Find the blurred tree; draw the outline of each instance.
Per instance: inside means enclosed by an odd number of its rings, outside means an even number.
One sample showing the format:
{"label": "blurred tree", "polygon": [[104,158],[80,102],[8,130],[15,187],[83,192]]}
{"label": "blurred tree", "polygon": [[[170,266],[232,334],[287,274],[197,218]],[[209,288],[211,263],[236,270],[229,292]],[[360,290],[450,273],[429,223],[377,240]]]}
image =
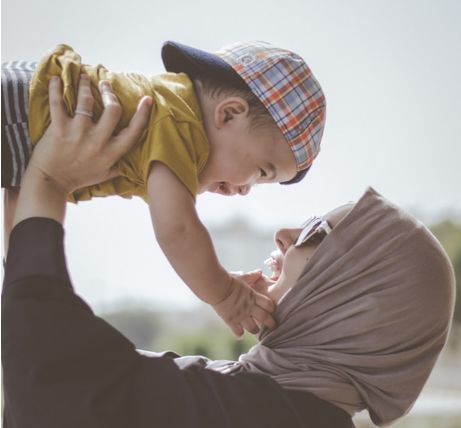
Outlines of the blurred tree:
{"label": "blurred tree", "polygon": [[145,308],[129,306],[127,308],[116,310],[103,314],[102,317],[110,324],[121,332],[133,342],[138,349],[153,350],[152,346],[164,328],[164,324],[160,313],[149,310]]}
{"label": "blurred tree", "polygon": [[174,330],[170,329],[165,330],[163,335],[159,342],[158,348],[163,350],[168,349],[172,350],[182,355],[202,355],[212,359],[225,359],[236,360],[240,355],[248,350],[257,340],[249,334],[245,334],[241,340],[236,340],[226,327],[218,326],[213,326],[205,330],[201,329],[185,332],[175,328]]}

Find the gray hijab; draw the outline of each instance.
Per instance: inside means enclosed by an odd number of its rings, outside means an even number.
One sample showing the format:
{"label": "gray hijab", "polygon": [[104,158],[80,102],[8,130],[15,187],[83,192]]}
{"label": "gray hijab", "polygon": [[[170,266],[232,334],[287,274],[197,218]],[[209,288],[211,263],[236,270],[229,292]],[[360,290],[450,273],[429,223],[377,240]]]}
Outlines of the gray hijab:
{"label": "gray hijab", "polygon": [[257,344],[236,363],[220,364],[216,362],[209,367],[222,371],[246,371],[269,375],[284,388],[309,392],[353,414],[367,408],[373,422],[378,425],[387,424],[407,413],[415,401],[428,377],[446,340],[454,308],[454,274],[447,256],[440,244],[424,225],[385,199],[370,187],[350,212],[324,240],[309,261],[296,284],[280,301],[275,313],[278,326],[274,331],[263,331]]}

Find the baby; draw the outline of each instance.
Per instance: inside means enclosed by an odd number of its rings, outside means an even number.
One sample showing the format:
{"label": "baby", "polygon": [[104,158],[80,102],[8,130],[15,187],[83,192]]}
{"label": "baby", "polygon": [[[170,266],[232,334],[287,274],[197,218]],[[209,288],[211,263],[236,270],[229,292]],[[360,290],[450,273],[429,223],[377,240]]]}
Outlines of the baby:
{"label": "baby", "polygon": [[[91,66],[82,64],[80,56],[68,46],[60,45],[39,63],[14,62],[2,65],[2,187],[13,189],[19,185],[33,146],[40,139],[50,122],[48,94],[48,83],[51,76],[61,76],[64,90],[64,102],[69,112],[91,120],[101,117],[105,102],[97,90],[100,81],[108,81],[119,100],[123,110],[117,131],[127,126],[142,96],[152,97],[153,105],[149,124],[138,145],[118,163],[119,176],[99,184],[78,190],[68,197],[75,202],[98,196],[118,195],[124,197],[141,196],[149,205],[156,239],[176,272],[199,298],[212,306],[238,337],[245,331],[258,332],[258,323],[271,327],[273,303],[268,297],[253,290],[239,276],[228,273],[219,263],[209,233],[200,220],[195,209],[196,195],[207,191],[227,195],[246,195],[254,184],[271,183],[291,184],[302,180],[318,153],[325,120],[325,99],[319,84],[301,57],[293,53],[262,42],[239,42],[224,48],[214,54],[169,41],[162,47],[162,57],[167,73],[151,78],[132,73],[112,73],[101,65]],[[94,103],[90,96],[85,102],[86,108],[76,108],[79,80],[91,85]]]}

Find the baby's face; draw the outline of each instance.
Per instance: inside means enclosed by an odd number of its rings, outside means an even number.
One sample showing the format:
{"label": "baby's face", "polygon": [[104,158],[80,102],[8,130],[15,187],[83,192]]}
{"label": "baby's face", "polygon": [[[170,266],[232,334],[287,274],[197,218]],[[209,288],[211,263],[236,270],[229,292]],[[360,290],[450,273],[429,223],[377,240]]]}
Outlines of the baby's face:
{"label": "baby's face", "polygon": [[248,194],[252,186],[256,184],[284,182],[292,179],[296,174],[296,163],[293,155],[281,132],[275,128],[257,128],[251,129],[248,117],[238,116],[219,129],[214,129],[209,132],[210,152],[208,162],[199,177],[200,192],[211,192],[229,196],[237,194],[244,195]]}

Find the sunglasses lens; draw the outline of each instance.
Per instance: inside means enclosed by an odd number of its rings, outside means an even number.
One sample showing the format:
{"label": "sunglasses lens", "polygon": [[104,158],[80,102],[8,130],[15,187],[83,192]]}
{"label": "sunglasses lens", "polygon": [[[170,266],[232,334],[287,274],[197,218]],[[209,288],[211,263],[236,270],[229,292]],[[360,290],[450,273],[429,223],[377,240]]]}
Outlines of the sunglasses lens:
{"label": "sunglasses lens", "polygon": [[313,217],[310,219],[305,223],[303,228],[297,240],[296,241],[295,246],[298,246],[302,244],[308,240],[317,229],[318,227],[321,223],[321,219],[317,217]]}
{"label": "sunglasses lens", "polygon": [[302,244],[306,236],[309,231],[309,229],[306,229],[306,228],[302,230],[295,244],[295,246],[298,246]]}

